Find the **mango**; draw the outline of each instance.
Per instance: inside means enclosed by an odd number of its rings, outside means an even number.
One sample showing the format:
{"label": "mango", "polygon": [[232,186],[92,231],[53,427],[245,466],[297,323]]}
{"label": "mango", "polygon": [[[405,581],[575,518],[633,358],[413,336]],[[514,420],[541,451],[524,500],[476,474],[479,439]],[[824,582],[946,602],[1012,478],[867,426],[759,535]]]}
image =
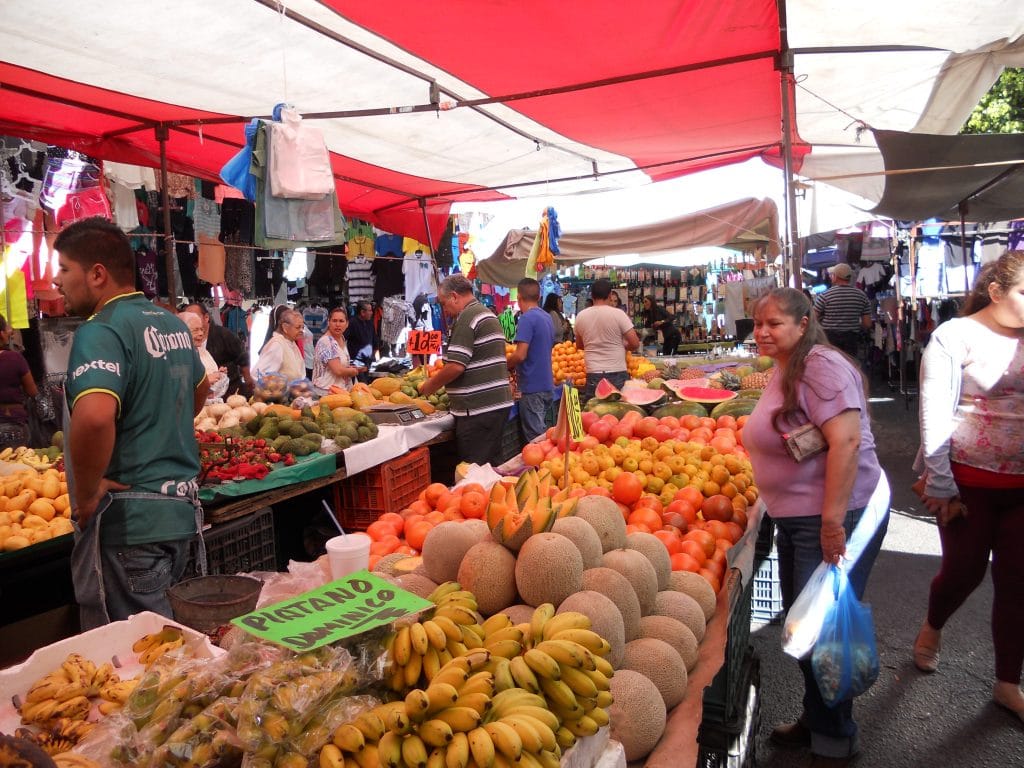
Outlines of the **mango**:
{"label": "mango", "polygon": [[44,498],[40,498],[32,502],[27,509],[29,516],[37,516],[47,522],[53,519],[56,513],[55,509],[51,502]]}

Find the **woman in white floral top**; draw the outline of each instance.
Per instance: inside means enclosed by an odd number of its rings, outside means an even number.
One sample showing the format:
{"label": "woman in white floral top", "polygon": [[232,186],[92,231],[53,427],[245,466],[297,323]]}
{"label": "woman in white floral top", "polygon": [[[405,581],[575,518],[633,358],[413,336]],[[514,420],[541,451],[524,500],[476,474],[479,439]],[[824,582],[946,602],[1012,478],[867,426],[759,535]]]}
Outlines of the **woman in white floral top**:
{"label": "woman in white floral top", "polygon": [[937,516],[943,555],[940,570],[931,585],[927,616],[914,645],[914,661],[921,670],[931,672],[938,668],[941,631],[946,622],[984,578],[991,555],[994,592],[992,627],[996,664],[995,701],[1024,720],[1024,693],[1020,688],[1024,651],[1024,516],[1024,251],[1011,251],[983,268],[960,316],[937,327],[922,360],[920,415],[922,449],[916,467],[922,473],[922,499],[929,511]]}
{"label": "woman in white floral top", "polygon": [[348,318],[345,308],[338,307],[331,310],[328,319],[327,331],[316,344],[314,354],[312,383],[316,392],[322,395],[328,393],[332,386],[347,389],[351,388],[356,376],[365,368],[351,364],[344,334],[348,326]]}

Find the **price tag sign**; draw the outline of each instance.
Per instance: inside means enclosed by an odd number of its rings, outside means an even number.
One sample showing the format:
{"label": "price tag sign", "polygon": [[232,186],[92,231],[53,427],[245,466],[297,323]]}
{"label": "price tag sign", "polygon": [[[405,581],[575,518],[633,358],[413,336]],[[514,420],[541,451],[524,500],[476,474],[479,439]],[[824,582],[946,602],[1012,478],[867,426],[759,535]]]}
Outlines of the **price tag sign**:
{"label": "price tag sign", "polygon": [[440,330],[426,331],[414,330],[409,332],[407,343],[407,350],[409,354],[420,355],[424,355],[439,354],[441,350],[442,334]]}
{"label": "price tag sign", "polygon": [[311,650],[392,622],[396,619],[434,606],[430,602],[403,590],[365,570],[339,579],[324,586],[260,609],[233,620],[233,624],[255,635],[298,652]]}
{"label": "price tag sign", "polygon": [[584,436],[578,390],[564,383],[563,388],[563,401],[565,405],[568,423],[572,440],[577,442],[583,439]]}

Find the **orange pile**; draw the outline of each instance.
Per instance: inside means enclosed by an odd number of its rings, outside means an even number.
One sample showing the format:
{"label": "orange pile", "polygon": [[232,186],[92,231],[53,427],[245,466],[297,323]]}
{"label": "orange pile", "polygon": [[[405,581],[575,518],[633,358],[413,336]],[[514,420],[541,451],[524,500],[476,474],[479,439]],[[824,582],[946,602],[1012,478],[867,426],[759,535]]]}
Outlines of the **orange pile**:
{"label": "orange pile", "polygon": [[570,381],[577,387],[583,387],[586,383],[586,374],[583,351],[577,348],[573,342],[565,341],[554,345],[552,352],[552,370],[555,383],[560,384],[566,381]]}

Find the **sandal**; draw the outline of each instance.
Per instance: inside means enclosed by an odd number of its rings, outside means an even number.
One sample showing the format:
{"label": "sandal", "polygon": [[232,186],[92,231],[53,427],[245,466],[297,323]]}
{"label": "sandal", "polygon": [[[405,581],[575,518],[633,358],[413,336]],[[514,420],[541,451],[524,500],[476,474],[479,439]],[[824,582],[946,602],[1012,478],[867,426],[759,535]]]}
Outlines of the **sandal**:
{"label": "sandal", "polygon": [[927,673],[935,672],[938,668],[939,664],[941,640],[941,631],[933,628],[925,622],[916,638],[913,648],[913,655],[915,666],[920,670]]}

